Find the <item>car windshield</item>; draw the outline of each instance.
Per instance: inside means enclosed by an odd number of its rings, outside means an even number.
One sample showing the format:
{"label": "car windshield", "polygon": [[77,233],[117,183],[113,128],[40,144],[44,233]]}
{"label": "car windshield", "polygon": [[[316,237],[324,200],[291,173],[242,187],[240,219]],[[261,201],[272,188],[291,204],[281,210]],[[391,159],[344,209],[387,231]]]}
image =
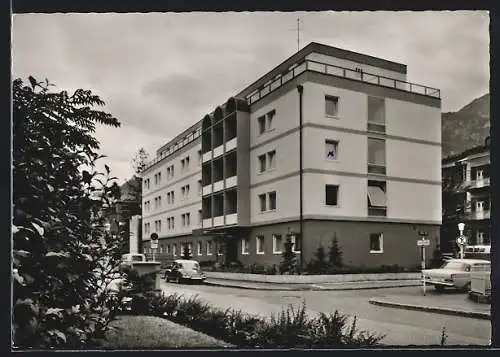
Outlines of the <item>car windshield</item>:
{"label": "car windshield", "polygon": [[142,261],[143,259],[143,257],[139,255],[137,256],[132,256],[132,259],[130,260],[135,261]]}
{"label": "car windshield", "polygon": [[199,270],[199,264],[197,262],[193,261],[194,262],[187,262],[179,263],[180,267],[180,268],[196,270]]}
{"label": "car windshield", "polygon": [[455,270],[464,271],[468,271],[470,270],[470,266],[468,264],[460,262],[454,261],[449,261],[451,262],[447,262],[440,268],[445,269]]}

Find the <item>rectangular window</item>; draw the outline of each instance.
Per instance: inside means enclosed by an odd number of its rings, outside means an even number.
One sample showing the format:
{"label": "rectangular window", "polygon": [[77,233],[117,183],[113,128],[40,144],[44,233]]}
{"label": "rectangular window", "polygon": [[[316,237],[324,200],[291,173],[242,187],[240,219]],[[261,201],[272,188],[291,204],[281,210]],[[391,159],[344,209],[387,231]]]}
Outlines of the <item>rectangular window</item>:
{"label": "rectangular window", "polygon": [[181,194],[182,200],[185,199],[186,191],[185,186],[182,186],[181,189]]}
{"label": "rectangular window", "polygon": [[267,153],[268,163],[269,170],[271,170],[275,169],[275,165],[276,165],[275,161],[276,151],[274,150]]}
{"label": "rectangular window", "polygon": [[169,216],[167,219],[167,229],[170,230],[171,230],[171,221]]}
{"label": "rectangular window", "polygon": [[198,180],[197,182],[198,186],[198,195],[201,196],[202,194],[202,180]]}
{"label": "rectangular window", "polygon": [[167,167],[166,171],[167,173],[167,180],[171,178],[170,175],[171,177],[170,168],[171,167]]}
{"label": "rectangular window", "polygon": [[379,181],[369,180],[368,183],[367,194],[368,192],[368,216],[386,216],[387,212],[386,184],[387,183],[383,181]]}
{"label": "rectangular window", "polygon": [[175,219],[176,218],[172,217],[171,218],[172,229],[175,229]]}
{"label": "rectangular window", "polygon": [[186,224],[189,228],[190,224],[190,213],[186,213]]}
{"label": "rectangular window", "polygon": [[282,236],[279,234],[274,234],[273,237],[273,254],[281,254],[282,252]]}
{"label": "rectangular window", "polygon": [[339,186],[337,185],[325,185],[325,201],[326,205],[331,206],[337,206],[338,204],[338,192]]}
{"label": "rectangular window", "polygon": [[325,153],[326,159],[331,160],[337,160],[338,158],[338,141],[330,140],[325,140]]}
{"label": "rectangular window", "polygon": [[259,172],[261,173],[265,171],[266,171],[266,155],[264,154],[265,155],[261,155],[258,157],[259,167]]}
{"label": "rectangular window", "polygon": [[158,184],[162,183],[161,182],[161,172],[159,172],[158,175]]}
{"label": "rectangular window", "polygon": [[161,207],[161,196],[159,196],[158,199],[158,206]]}
{"label": "rectangular window", "polygon": [[368,97],[368,125],[367,127],[368,131],[378,132],[385,133],[385,99],[383,98],[372,97]]}
{"label": "rectangular window", "polygon": [[202,243],[203,242],[199,241],[197,243],[197,255],[200,256],[202,255]]}
{"label": "rectangular window", "polygon": [[258,118],[259,134],[259,135],[264,133],[266,130],[266,117],[263,115]]}
{"label": "rectangular window", "polygon": [[257,236],[256,239],[256,253],[259,254],[264,254],[264,236]]}
{"label": "rectangular window", "polygon": [[184,172],[185,168],[185,160],[183,159],[181,159],[181,173]]}
{"label": "rectangular window", "polygon": [[192,242],[188,242],[187,246],[189,254],[191,255],[193,251],[192,248]]}
{"label": "rectangular window", "polygon": [[296,253],[299,253],[301,249],[301,240],[299,236],[294,235],[294,236],[291,237],[292,247],[292,251]]}
{"label": "rectangular window", "polygon": [[241,254],[244,255],[248,255],[249,253],[249,242],[248,238],[243,238],[241,241]]}
{"label": "rectangular window", "polygon": [[269,131],[273,129],[273,119],[275,115],[276,111],[274,110],[273,110],[268,113],[267,114],[267,120],[266,131]]}
{"label": "rectangular window", "polygon": [[262,212],[266,211],[266,196],[265,194],[261,194],[257,197],[259,198],[260,208],[260,212]]}
{"label": "rectangular window", "polygon": [[186,199],[190,198],[189,197],[190,185],[186,185],[185,187],[186,189],[186,193],[185,191],[186,195]]}
{"label": "rectangular window", "polygon": [[207,241],[207,254],[208,256],[212,255],[212,241]]}
{"label": "rectangular window", "polygon": [[170,192],[168,192],[167,195],[167,204],[171,204],[171,199]]}
{"label": "rectangular window", "polygon": [[368,137],[368,173],[386,175],[385,149],[385,140],[372,138]]}
{"label": "rectangular window", "polygon": [[174,196],[174,191],[171,191],[171,197],[172,203],[173,205],[175,201]]}
{"label": "rectangular window", "polygon": [[177,255],[177,244],[173,244],[172,247],[172,255],[175,256]]}
{"label": "rectangular window", "polygon": [[338,97],[330,96],[325,96],[325,114],[328,116],[337,117],[338,115]]}
{"label": "rectangular window", "polygon": [[202,151],[200,150],[199,149],[197,153],[198,155],[198,166],[201,166],[202,160]]}
{"label": "rectangular window", "polygon": [[174,165],[171,165],[171,177],[173,178],[175,174],[174,171]]}
{"label": "rectangular window", "polygon": [[189,156],[185,158],[185,171],[189,171],[190,158]]}
{"label": "rectangular window", "polygon": [[166,247],[166,254],[169,254],[167,255],[171,254],[171,248],[170,244],[167,244]]}
{"label": "rectangular window", "polygon": [[198,210],[198,223],[201,224],[202,222],[203,217],[202,212],[202,210]]}
{"label": "rectangular window", "polygon": [[381,233],[372,233],[374,234],[370,234],[370,253],[383,253],[383,234]]}
{"label": "rectangular window", "polygon": [[269,197],[269,210],[276,210],[276,193],[275,191],[268,193]]}

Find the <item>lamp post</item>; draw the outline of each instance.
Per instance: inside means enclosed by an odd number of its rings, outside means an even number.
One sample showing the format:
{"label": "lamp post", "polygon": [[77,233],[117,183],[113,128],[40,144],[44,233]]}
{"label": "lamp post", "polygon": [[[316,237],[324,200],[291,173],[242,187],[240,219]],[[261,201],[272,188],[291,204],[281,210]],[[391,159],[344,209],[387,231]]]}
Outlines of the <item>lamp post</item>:
{"label": "lamp post", "polygon": [[463,234],[464,228],[465,228],[465,224],[463,223],[458,223],[458,229],[460,233],[459,237],[457,239],[457,244],[459,245],[460,253],[460,259],[463,259],[464,257],[464,247],[466,243],[466,238]]}

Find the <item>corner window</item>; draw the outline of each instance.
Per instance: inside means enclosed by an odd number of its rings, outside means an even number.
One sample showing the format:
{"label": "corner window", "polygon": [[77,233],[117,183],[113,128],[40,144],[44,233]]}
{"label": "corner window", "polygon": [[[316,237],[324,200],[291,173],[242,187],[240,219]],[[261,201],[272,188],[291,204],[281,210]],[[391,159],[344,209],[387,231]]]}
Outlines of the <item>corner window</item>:
{"label": "corner window", "polygon": [[368,97],[368,125],[367,127],[368,131],[376,132],[385,133],[386,130],[385,125],[385,99],[383,98],[372,97]]}
{"label": "corner window", "polygon": [[339,186],[337,185],[325,185],[325,201],[326,205],[331,206],[338,206],[338,194]]}
{"label": "corner window", "polygon": [[331,160],[337,160],[338,158],[338,141],[330,140],[325,140],[325,155],[326,159]]}
{"label": "corner window", "polygon": [[383,234],[381,233],[372,233],[374,234],[370,234],[370,253],[383,253]]}
{"label": "corner window", "polygon": [[386,181],[379,181],[369,180],[368,183],[367,194],[368,192],[368,216],[386,216],[387,209],[386,186]]}
{"label": "corner window", "polygon": [[241,254],[244,255],[248,255],[249,253],[249,240],[246,238],[245,238],[241,240]]}
{"label": "corner window", "polygon": [[338,116],[338,103],[339,99],[338,97],[330,96],[325,96],[325,113],[327,116],[336,117]]}
{"label": "corner window", "polygon": [[368,173],[386,175],[386,169],[385,154],[386,150],[385,145],[385,140],[368,137]]}
{"label": "corner window", "polygon": [[273,254],[281,254],[282,252],[282,236],[279,234],[274,234],[273,237]]}
{"label": "corner window", "polygon": [[264,254],[264,236],[257,236],[256,239],[256,253],[259,254]]}

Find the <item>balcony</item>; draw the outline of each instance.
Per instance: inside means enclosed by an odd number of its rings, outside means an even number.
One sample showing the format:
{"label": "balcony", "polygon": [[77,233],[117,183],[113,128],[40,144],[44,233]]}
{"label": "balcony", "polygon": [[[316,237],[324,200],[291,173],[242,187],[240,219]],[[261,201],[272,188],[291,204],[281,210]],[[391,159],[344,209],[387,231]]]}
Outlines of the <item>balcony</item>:
{"label": "balcony", "polygon": [[310,60],[305,60],[289,71],[284,73],[270,83],[251,93],[246,98],[249,104],[253,104],[260,100],[273,91],[281,87],[286,83],[306,71],[311,71],[334,76],[367,83],[383,87],[392,88],[408,92],[436,98],[440,99],[440,90],[430,87],[373,74],[366,72],[361,72],[347,68]]}
{"label": "balcony", "polygon": [[482,178],[484,179],[475,180],[470,182],[469,188],[472,189],[474,189],[488,187],[490,186],[490,178]]}
{"label": "balcony", "polygon": [[237,176],[231,176],[233,177],[226,178],[226,188],[229,188],[237,186]]}
{"label": "balcony", "polygon": [[206,185],[208,186],[204,186],[202,190],[202,195],[207,195],[212,193],[212,185]]}
{"label": "balcony", "polygon": [[467,212],[463,214],[463,218],[466,220],[481,220],[490,219],[490,210],[482,210],[484,211]]}
{"label": "balcony", "polygon": [[227,152],[236,148],[237,146],[237,139],[236,137],[226,142],[226,152]]}
{"label": "balcony", "polygon": [[230,214],[226,215],[226,225],[231,225],[236,224],[238,223],[237,214],[238,213],[233,213],[235,214]]}
{"label": "balcony", "polygon": [[202,156],[202,161],[203,163],[208,161],[212,159],[212,151],[209,151],[205,153]]}
{"label": "balcony", "polygon": [[224,216],[216,216],[218,217],[214,217],[214,227],[220,226],[224,225]]}
{"label": "balcony", "polygon": [[203,219],[203,227],[206,228],[211,228],[212,226],[212,219],[210,218],[208,219]]}
{"label": "balcony", "polygon": [[223,146],[224,145],[221,145],[219,146],[215,148],[214,147],[213,153],[213,157],[214,159],[222,155],[224,151]]}

